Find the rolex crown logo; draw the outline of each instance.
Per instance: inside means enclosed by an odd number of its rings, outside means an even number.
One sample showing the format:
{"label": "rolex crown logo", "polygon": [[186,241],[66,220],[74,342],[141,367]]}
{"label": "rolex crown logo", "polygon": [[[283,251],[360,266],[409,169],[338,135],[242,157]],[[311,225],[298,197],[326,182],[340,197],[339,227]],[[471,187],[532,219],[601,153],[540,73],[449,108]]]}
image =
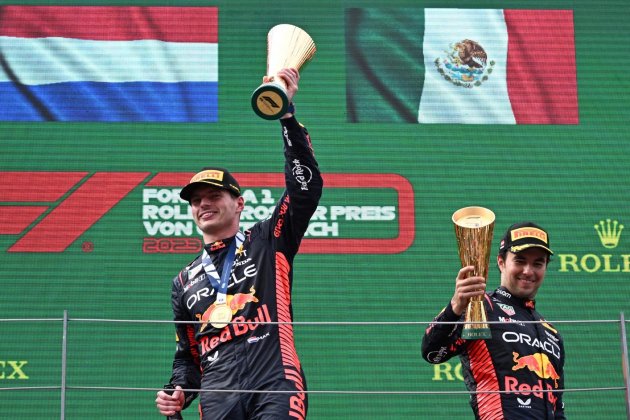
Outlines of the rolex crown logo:
{"label": "rolex crown logo", "polygon": [[616,248],[618,245],[621,234],[624,227],[621,223],[620,225],[617,220],[611,221],[611,219],[606,219],[606,221],[602,220],[597,224],[593,226],[597,232],[601,242],[604,247],[609,249]]}

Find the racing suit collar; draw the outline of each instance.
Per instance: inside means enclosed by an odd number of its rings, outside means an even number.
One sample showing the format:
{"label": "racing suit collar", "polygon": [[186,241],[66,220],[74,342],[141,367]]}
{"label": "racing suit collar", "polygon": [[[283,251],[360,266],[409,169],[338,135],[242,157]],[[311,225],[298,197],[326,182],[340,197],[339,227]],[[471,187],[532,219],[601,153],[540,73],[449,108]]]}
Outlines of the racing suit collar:
{"label": "racing suit collar", "polygon": [[497,288],[498,294],[506,298],[510,301],[520,306],[528,309],[535,310],[535,300],[526,298],[519,298],[513,295],[507,288],[501,286]]}
{"label": "racing suit collar", "polygon": [[204,246],[205,250],[209,253],[215,253],[220,251],[223,249],[227,248],[230,244],[235,238],[235,236],[234,236],[220,240],[215,241],[209,244],[205,244]]}

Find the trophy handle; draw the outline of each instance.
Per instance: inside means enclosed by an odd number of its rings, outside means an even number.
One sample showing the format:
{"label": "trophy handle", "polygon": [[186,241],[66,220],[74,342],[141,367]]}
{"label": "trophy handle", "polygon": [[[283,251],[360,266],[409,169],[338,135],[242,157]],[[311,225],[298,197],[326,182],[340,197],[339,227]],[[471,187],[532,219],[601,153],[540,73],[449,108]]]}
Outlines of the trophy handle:
{"label": "trophy handle", "polygon": [[274,74],[271,81],[260,85],[253,93],[251,99],[251,105],[256,114],[263,119],[271,120],[278,119],[287,112],[289,105],[289,100],[287,94],[287,89],[286,85],[282,79]]}

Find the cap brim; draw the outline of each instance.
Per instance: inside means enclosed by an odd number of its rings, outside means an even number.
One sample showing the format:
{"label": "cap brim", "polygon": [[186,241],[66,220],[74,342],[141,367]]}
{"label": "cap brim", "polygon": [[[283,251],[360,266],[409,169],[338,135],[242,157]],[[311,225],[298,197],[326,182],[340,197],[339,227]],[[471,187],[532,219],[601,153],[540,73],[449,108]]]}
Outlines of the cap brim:
{"label": "cap brim", "polygon": [[513,253],[517,253],[529,248],[536,247],[541,248],[548,252],[551,256],[552,255],[554,254],[552,250],[545,246],[540,244],[522,244],[524,245],[514,246],[508,249]]}
{"label": "cap brim", "polygon": [[198,187],[204,185],[210,185],[220,189],[223,189],[232,192],[232,191],[219,183],[215,183],[210,181],[199,181],[188,184],[180,191],[180,197],[186,201],[190,201],[190,198],[194,190]]}

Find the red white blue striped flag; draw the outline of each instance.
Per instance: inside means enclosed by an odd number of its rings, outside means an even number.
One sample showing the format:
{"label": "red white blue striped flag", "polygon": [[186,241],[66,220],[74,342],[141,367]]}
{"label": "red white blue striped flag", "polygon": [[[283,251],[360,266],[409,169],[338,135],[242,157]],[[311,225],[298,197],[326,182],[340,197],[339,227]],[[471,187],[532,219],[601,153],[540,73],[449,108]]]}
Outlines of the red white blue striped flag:
{"label": "red white blue striped flag", "polygon": [[136,121],[159,122],[217,122],[218,115],[218,9],[214,7],[112,7],[90,6],[1,6],[0,11],[0,121],[92,121],[109,122]]}

